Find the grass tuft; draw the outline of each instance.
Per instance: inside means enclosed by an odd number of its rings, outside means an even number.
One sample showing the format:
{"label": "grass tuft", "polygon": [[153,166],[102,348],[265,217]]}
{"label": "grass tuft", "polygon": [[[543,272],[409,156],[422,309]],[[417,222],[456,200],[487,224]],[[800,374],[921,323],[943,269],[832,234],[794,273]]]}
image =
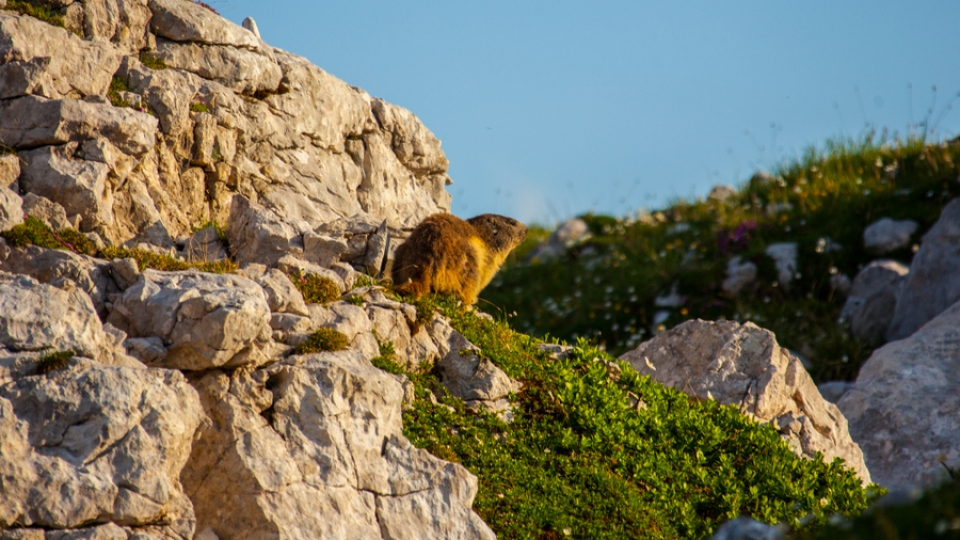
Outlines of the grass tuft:
{"label": "grass tuft", "polygon": [[307,354],[328,351],[338,351],[346,349],[349,343],[346,335],[332,328],[320,328],[311,334],[305,342],[296,347],[295,354]]}
{"label": "grass tuft", "polygon": [[65,27],[64,19],[63,15],[47,6],[41,5],[25,0],[8,0],[5,10],[14,11],[24,15],[30,16],[55,26],[63,28]]}
{"label": "grass tuft", "polygon": [[168,67],[163,60],[148,52],[142,51],[139,55],[139,59],[142,64],[147,67],[151,69],[158,70],[167,69]]}
{"label": "grass tuft", "polygon": [[52,371],[63,369],[67,364],[70,359],[74,357],[76,353],[70,349],[65,351],[59,351],[45,354],[36,360],[38,374],[46,374]]}
{"label": "grass tuft", "polygon": [[78,254],[92,255],[96,254],[97,249],[94,243],[82,233],[74,229],[69,228],[56,232],[52,231],[43,221],[31,216],[27,216],[23,223],[17,225],[6,231],[0,232],[0,237],[3,237],[12,247],[22,247],[28,245],[35,245],[49,249],[68,250]]}
{"label": "grass tuft", "polygon": [[310,303],[328,303],[338,299],[340,296],[340,292],[339,288],[334,281],[327,277],[309,273],[301,273],[288,275],[289,278],[304,297],[305,302]]}

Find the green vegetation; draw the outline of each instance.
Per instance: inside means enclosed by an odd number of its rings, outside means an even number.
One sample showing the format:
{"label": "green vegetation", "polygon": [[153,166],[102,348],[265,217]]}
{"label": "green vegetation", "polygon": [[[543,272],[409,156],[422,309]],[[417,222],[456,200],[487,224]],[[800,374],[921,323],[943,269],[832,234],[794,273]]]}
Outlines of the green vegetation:
{"label": "green vegetation", "polygon": [[63,15],[57,10],[52,9],[48,6],[43,5],[25,0],[9,0],[3,9],[17,12],[21,14],[33,17],[52,25],[63,28],[65,26]]}
{"label": "green vegetation", "polygon": [[[770,175],[758,174],[726,200],[679,201],[662,210],[631,218],[585,215],[593,238],[571,248],[559,260],[508,265],[482,294],[482,307],[516,315],[512,322],[519,331],[574,340],[584,337],[616,355],[629,350],[653,334],[692,318],[751,321],[774,332],[781,344],[813,361],[811,373],[817,381],[854,378],[873,348],[850,337],[836,322],[845,299],[830,280],[842,274],[852,279],[864,265],[878,256],[864,250],[862,236],[865,226],[881,218],[912,219],[921,224],[913,243],[935,222],[945,204],[960,194],[960,144],[928,144],[916,139],[890,142],[868,138],[859,142],[829,143],[823,151],[810,150],[798,161],[786,164]],[[722,291],[728,261],[735,255],[758,266],[758,279],[735,297]],[[775,265],[764,249],[777,242],[797,242],[799,266],[789,287],[779,282]],[[915,245],[882,256],[909,264]],[[680,303],[676,306],[656,306],[656,297],[668,295],[675,286]]]}
{"label": "green vegetation", "polygon": [[[539,349],[540,340],[515,332],[503,321],[490,321],[458,306],[453,298],[432,298],[418,306],[438,309],[495,364],[524,385],[521,392],[513,397],[514,419],[508,425],[493,414],[468,412],[461,400],[452,397],[441,387],[436,371],[404,372],[384,345],[374,364],[393,373],[403,372],[414,382],[417,399],[404,415],[404,434],[415,444],[444,459],[461,463],[479,478],[479,491],[473,507],[501,538],[707,538],[721,522],[745,514],[772,523],[782,521],[796,525],[805,517],[813,527],[822,525],[834,514],[855,515],[867,507],[868,495],[854,475],[839,462],[802,459],[793,454],[772,427],[755,423],[731,408],[699,402],[636,373],[628,364],[615,362],[608,354],[582,341],[567,358],[555,359]],[[439,399],[440,405],[432,404],[431,393]]]}
{"label": "green vegetation", "polygon": [[142,64],[147,67],[151,69],[158,70],[165,69],[168,67],[163,60],[146,51],[142,51],[139,55],[139,59]]}
{"label": "green vegetation", "polygon": [[301,293],[306,303],[328,303],[340,298],[340,291],[338,286],[329,278],[315,274],[309,273],[302,272],[288,276],[295,286]]}
{"label": "green vegetation", "polygon": [[192,112],[205,113],[210,112],[206,104],[200,101],[195,101],[190,104],[190,111]]}
{"label": "green vegetation", "polygon": [[57,232],[53,231],[38,219],[28,215],[23,222],[6,231],[0,232],[0,237],[4,238],[12,247],[22,247],[28,245],[35,245],[50,249],[67,250],[86,255],[95,255],[97,251],[96,247],[92,241],[77,230],[68,228]]}
{"label": "green vegetation", "polygon": [[338,351],[346,349],[349,343],[346,335],[332,328],[320,328],[308,336],[305,342],[296,347],[295,354],[307,354],[328,351]]}
{"label": "green vegetation", "polygon": [[150,268],[163,271],[176,271],[194,269],[204,272],[217,273],[236,273],[238,269],[236,263],[228,259],[213,261],[187,262],[168,255],[146,250],[111,246],[104,248],[98,256],[109,260],[131,258],[135,259],[138,263],[141,271]]}
{"label": "green vegetation", "polygon": [[113,105],[119,107],[130,107],[131,104],[120,97],[120,92],[129,92],[131,89],[123,78],[116,76],[114,76],[109,87],[107,95],[108,98]]}
{"label": "green vegetation", "polygon": [[70,359],[74,357],[76,353],[70,349],[65,351],[58,351],[45,354],[36,360],[38,374],[46,374],[52,371],[63,369],[67,364]]}

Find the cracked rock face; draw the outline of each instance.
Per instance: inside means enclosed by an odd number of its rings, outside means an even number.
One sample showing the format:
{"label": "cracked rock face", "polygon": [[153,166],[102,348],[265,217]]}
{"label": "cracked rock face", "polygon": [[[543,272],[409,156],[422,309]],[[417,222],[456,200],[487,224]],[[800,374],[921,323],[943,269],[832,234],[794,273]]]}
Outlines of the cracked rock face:
{"label": "cracked rock face", "polygon": [[750,323],[741,325],[731,321],[711,322],[693,319],[659,335],[619,358],[631,364],[638,372],[702,400],[712,399],[722,404],[738,406],[742,412],[761,422],[774,422],[782,436],[801,457],[812,458],[820,451],[827,463],[840,456],[866,485],[872,481],[859,446],[851,438],[845,417],[836,406],[821,397],[814,382],[797,358],[778,345],[773,334]]}
{"label": "cracked rock face", "polygon": [[410,445],[401,435],[400,406],[404,390],[394,377],[373,367],[364,356],[354,351],[293,356],[277,364],[251,372],[210,372],[195,382],[212,425],[203,431],[182,477],[186,490],[195,504],[199,530],[209,528],[221,538],[258,538],[295,537],[355,539],[364,538],[494,538],[492,533],[469,508],[477,489],[476,479],[459,465],[444,462]]}

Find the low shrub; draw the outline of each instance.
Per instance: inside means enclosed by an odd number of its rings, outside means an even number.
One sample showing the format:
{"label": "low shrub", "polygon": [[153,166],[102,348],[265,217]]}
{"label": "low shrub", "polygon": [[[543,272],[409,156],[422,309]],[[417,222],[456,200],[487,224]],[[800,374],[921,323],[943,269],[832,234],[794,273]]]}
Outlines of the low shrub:
{"label": "low shrub", "polygon": [[306,354],[329,351],[338,351],[346,349],[349,343],[346,335],[334,329],[328,328],[321,328],[310,334],[306,341],[295,348],[295,354]]}

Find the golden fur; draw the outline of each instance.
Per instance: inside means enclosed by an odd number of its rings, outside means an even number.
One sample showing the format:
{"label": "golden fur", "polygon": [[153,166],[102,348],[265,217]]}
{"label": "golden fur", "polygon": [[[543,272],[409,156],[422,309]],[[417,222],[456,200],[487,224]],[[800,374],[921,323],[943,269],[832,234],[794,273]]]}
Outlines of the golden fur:
{"label": "golden fur", "polygon": [[430,216],[417,226],[406,241],[397,248],[391,271],[391,276],[398,292],[418,298],[431,292],[457,295],[466,305],[475,304],[480,292],[491,280],[508,255],[526,236],[526,227],[516,220],[495,214],[484,214],[465,221],[452,215],[440,213]]}

